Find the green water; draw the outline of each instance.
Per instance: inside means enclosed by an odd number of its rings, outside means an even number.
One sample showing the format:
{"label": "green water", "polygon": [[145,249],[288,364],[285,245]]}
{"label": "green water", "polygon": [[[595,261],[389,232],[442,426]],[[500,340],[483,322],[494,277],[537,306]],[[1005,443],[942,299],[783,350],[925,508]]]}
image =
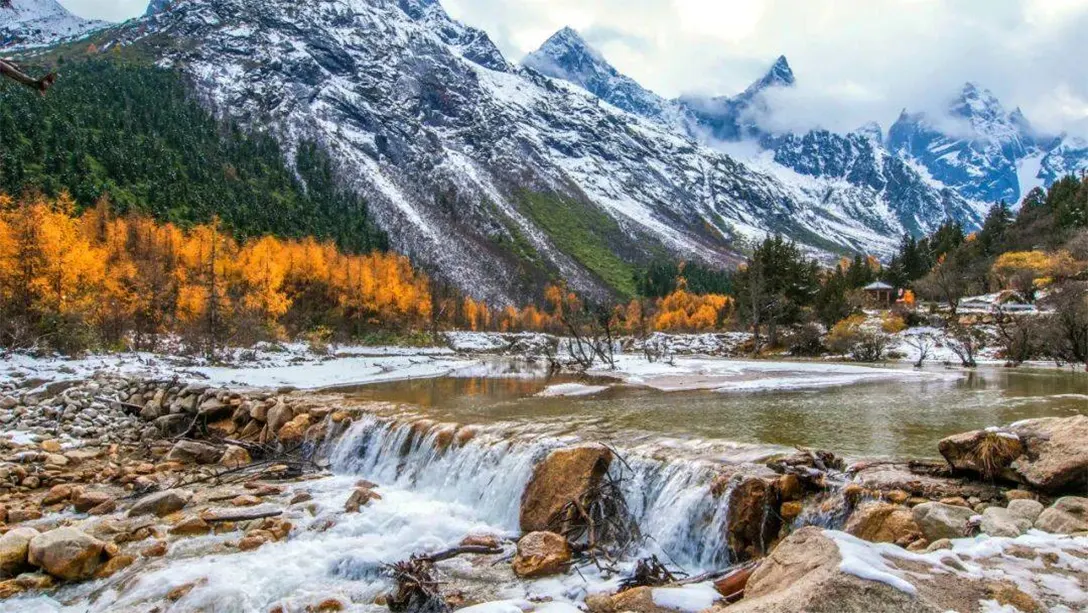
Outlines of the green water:
{"label": "green water", "polygon": [[1088,414],[1088,374],[1052,369],[1006,369],[993,367],[969,371],[943,371],[931,379],[891,380],[809,390],[719,393],[712,391],[663,392],[641,387],[619,385],[589,397],[536,397],[549,385],[578,381],[589,384],[608,383],[600,380],[529,378],[445,378],[377,384],[354,389],[358,398],[408,404],[437,419],[466,423],[519,422],[552,426],[557,433],[592,436],[632,434],[729,441],[759,445],[803,446],[827,449],[851,457],[937,458],[936,443],[946,435],[1031,418]]}

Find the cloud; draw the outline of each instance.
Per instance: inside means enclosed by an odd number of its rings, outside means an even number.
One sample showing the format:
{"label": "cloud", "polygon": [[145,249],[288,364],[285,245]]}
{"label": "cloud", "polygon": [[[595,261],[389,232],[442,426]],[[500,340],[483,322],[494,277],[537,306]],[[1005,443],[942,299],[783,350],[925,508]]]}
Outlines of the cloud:
{"label": "cloud", "polygon": [[1088,30],[1088,0],[805,0],[595,0],[445,0],[451,15],[488,32],[510,59],[517,61],[566,24],[581,31],[617,68],[662,95],[733,95],[761,76],[779,54],[787,55],[799,81],[793,90],[777,92],[770,101],[778,124],[798,129],[813,126],[848,131],[874,119],[886,128],[905,107],[913,111],[942,111],[968,80],[991,89],[1009,110],[1019,106],[1036,126],[1047,132],[1071,130],[1085,133],[1088,122],[1088,71],[1083,70],[1083,32]]}

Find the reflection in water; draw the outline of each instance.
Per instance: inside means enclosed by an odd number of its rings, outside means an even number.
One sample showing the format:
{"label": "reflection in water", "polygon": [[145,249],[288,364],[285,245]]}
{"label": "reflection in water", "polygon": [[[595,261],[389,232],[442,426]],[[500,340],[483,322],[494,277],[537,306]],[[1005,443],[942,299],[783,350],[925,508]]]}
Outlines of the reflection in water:
{"label": "reflection in water", "polygon": [[437,419],[471,423],[508,421],[562,425],[566,431],[576,434],[592,428],[593,434],[625,432],[734,441],[742,443],[818,447],[852,456],[935,457],[937,440],[950,434],[1037,417],[1088,413],[1088,375],[1063,370],[982,368],[968,372],[950,371],[956,376],[945,378],[894,379],[812,390],[719,393],[711,391],[661,392],[641,387],[615,386],[603,392],[585,397],[537,397],[549,385],[575,382],[600,385],[608,380],[567,377],[473,377],[402,381],[360,387],[352,393],[363,399],[415,404]]}

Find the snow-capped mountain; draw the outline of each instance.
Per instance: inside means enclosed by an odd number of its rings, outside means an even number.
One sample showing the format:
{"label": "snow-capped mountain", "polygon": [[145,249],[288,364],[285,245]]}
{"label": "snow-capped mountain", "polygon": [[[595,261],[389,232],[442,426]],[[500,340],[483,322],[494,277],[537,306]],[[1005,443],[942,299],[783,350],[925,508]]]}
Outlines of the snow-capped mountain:
{"label": "snow-capped mountain", "polygon": [[1030,126],[1019,109],[1008,113],[990,91],[968,83],[950,106],[947,116],[932,119],[923,113],[909,113],[904,111],[889,131],[888,144],[892,151],[916,161],[927,170],[932,177],[970,198],[982,201],[1017,203],[1021,195],[1017,163],[1035,149],[1035,144]]}
{"label": "snow-capped mountain", "polygon": [[675,121],[678,115],[677,110],[670,102],[643,87],[634,80],[620,73],[594,49],[575,31],[568,27],[556,32],[536,51],[526,56],[522,61],[522,65],[536,70],[547,76],[567,81],[578,85],[603,100],[621,109],[643,116],[663,121]]}
{"label": "snow-capped mountain", "polygon": [[164,12],[170,8],[170,6],[177,0],[150,0],[145,15],[149,16]]}
{"label": "snow-capped mountain", "polygon": [[763,133],[759,126],[759,115],[768,111],[764,94],[774,88],[791,87],[797,82],[785,56],[780,56],[764,76],[753,83],[741,93],[732,97],[721,96],[708,98],[693,96],[682,96],[677,102],[692,118],[689,128],[695,132],[704,132],[709,138],[724,141],[732,141],[748,138],[759,138]]}
{"label": "snow-capped mountain", "polygon": [[75,16],[54,0],[0,0],[0,49],[5,50],[46,46],[57,42],[81,37],[92,31],[108,26],[107,22],[88,20]]}
{"label": "snow-capped mountain", "polygon": [[[879,125],[871,124],[848,136],[819,130],[804,134],[770,134],[758,126],[759,115],[770,112],[764,95],[771,89],[793,87],[797,80],[785,56],[779,57],[764,75],[734,97],[665,99],[644,88],[631,78],[621,74],[572,29],[564,28],[522,62],[548,75],[574,83],[618,107],[686,131],[690,136],[740,157],[749,165],[794,184],[800,174],[802,185],[855,203],[857,217],[886,233],[902,229],[914,233],[930,232],[951,216],[969,227],[980,224],[985,208],[926,178],[914,166],[889,154],[883,144],[883,135]],[[726,146],[726,142],[757,141],[762,153]],[[897,223],[883,223],[883,211],[890,211]]]}

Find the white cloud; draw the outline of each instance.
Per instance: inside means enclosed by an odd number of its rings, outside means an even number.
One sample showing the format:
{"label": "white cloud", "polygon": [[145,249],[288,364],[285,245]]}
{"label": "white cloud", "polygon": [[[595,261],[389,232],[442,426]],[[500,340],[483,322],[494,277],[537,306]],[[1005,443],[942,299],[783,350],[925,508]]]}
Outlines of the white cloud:
{"label": "white cloud", "polygon": [[[887,128],[902,109],[938,110],[969,80],[991,89],[1009,109],[1020,106],[1036,126],[1048,131],[1076,130],[1088,136],[1088,70],[1084,70],[1083,32],[1088,31],[1088,0],[443,0],[451,15],[488,32],[508,57],[515,62],[538,46],[552,33],[567,24],[581,31],[617,68],[661,94],[735,94],[759,77],[779,54],[787,55],[799,81],[796,90],[777,97],[775,103],[782,111],[779,122],[800,127],[817,125],[846,131],[874,119]],[[120,20],[143,14],[147,0],[59,0],[81,16]]]}

